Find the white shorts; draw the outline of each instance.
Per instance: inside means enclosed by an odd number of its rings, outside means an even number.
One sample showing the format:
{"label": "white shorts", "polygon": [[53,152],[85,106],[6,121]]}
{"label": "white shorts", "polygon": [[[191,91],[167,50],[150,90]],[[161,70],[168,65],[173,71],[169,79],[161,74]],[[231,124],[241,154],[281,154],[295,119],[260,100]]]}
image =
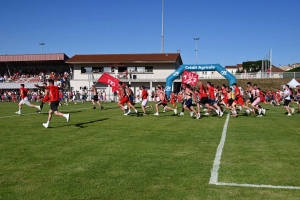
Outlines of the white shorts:
{"label": "white shorts", "polygon": [[26,97],[20,101],[21,104],[25,104],[29,106],[30,104],[29,99],[28,101],[28,97]]}
{"label": "white shorts", "polygon": [[71,99],[75,100],[76,98],[76,96],[72,96],[74,97]]}
{"label": "white shorts", "polygon": [[146,99],[142,100],[142,101],[141,105],[144,106],[146,106],[148,101],[149,100]]}
{"label": "white shorts", "polygon": [[255,106],[259,104],[260,102],[260,97],[257,97],[253,103],[252,102],[252,106]]}

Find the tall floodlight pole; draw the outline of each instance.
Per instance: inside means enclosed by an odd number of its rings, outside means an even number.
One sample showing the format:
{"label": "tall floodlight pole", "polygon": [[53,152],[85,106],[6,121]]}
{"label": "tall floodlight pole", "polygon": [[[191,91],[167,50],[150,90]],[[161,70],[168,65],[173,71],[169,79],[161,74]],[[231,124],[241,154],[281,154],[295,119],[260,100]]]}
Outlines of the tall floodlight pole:
{"label": "tall floodlight pole", "polygon": [[41,54],[43,54],[43,45],[44,47],[45,43],[39,43],[40,46],[41,44]]}
{"label": "tall floodlight pole", "polygon": [[162,38],[161,43],[161,53],[164,53],[164,0],[162,0],[162,33],[161,40]]}
{"label": "tall floodlight pole", "polygon": [[196,42],[196,50],[195,48],[196,56],[196,65],[198,61],[198,45],[197,45],[200,38],[194,38],[194,39]]}
{"label": "tall floodlight pole", "polygon": [[272,64],[273,66],[272,59],[272,48],[269,53],[270,63],[270,75],[272,71]]}

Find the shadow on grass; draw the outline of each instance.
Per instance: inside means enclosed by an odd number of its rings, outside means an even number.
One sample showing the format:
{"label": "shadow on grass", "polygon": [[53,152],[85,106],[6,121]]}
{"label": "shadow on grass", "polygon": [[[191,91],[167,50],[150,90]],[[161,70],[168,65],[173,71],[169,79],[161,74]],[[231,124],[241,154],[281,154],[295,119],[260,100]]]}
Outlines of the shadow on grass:
{"label": "shadow on grass", "polygon": [[[83,111],[77,110],[78,111],[75,110],[73,111],[68,111],[70,112],[66,111],[58,111],[61,112],[64,114],[73,113],[79,113]],[[45,111],[45,112],[38,113],[41,115],[48,115],[49,113]],[[53,117],[55,115],[53,112]]]}
{"label": "shadow on grass", "polygon": [[76,127],[83,128],[88,127],[85,125],[91,124],[97,122],[103,121],[108,119],[110,118],[104,118],[102,119],[94,120],[86,122],[79,123],[75,124]]}
{"label": "shadow on grass", "polygon": [[105,118],[101,119],[95,120],[84,122],[73,124],[66,124],[61,126],[49,127],[47,128],[57,128],[61,127],[74,126],[81,128],[85,128],[88,126],[86,125],[92,124],[98,122],[105,121],[103,120],[107,120],[110,118]]}

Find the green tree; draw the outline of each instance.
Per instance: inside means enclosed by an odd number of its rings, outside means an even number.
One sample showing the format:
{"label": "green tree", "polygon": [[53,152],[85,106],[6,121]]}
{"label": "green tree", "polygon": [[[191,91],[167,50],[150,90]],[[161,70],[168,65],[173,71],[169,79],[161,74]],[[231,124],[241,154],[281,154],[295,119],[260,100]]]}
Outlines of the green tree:
{"label": "green tree", "polygon": [[[259,72],[262,68],[262,60],[257,60],[259,61],[250,61],[244,62],[242,63],[243,69],[244,71],[249,73],[250,72]],[[270,66],[270,62],[271,61],[267,60],[267,63],[265,62],[268,66]]]}

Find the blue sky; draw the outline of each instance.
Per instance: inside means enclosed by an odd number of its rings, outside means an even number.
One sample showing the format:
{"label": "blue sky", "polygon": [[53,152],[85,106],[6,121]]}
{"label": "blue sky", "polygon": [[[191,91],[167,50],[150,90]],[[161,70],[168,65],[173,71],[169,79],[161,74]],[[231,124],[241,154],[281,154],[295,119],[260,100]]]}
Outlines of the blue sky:
{"label": "blue sky", "polygon": [[[130,53],[161,53],[162,17],[162,0],[53,0],[49,1],[33,0],[10,0],[1,2],[0,13],[0,54],[37,54],[42,52],[39,43],[44,42],[43,53],[64,53],[70,57],[76,54],[107,54]],[[164,53],[174,53],[181,49],[181,56],[184,64],[196,64],[196,41],[192,39],[199,36],[198,47],[198,63],[219,63],[224,66],[238,64],[248,60],[262,60],[271,48],[273,52],[273,64],[277,66],[300,62],[300,0],[243,0],[164,0]]]}

